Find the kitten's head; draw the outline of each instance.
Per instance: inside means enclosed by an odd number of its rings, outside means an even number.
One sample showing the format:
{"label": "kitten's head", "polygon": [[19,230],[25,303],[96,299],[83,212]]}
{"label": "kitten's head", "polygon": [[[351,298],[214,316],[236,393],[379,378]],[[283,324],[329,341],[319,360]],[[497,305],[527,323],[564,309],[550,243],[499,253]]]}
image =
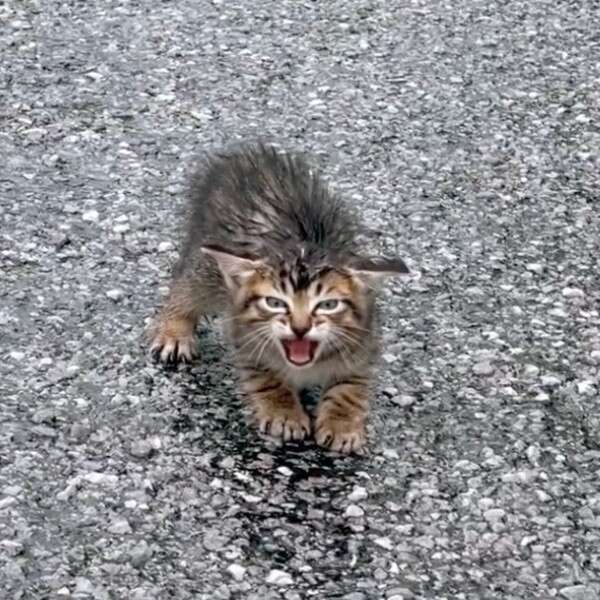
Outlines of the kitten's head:
{"label": "kitten's head", "polygon": [[325,360],[336,357],[349,365],[362,353],[370,340],[373,317],[374,291],[379,280],[386,276],[408,273],[408,269],[401,259],[353,257],[345,260],[300,249],[274,259],[239,253],[216,246],[205,246],[202,250],[216,261],[230,294],[232,308],[231,329],[237,349],[253,362],[269,364],[275,361],[290,369],[305,369]]}

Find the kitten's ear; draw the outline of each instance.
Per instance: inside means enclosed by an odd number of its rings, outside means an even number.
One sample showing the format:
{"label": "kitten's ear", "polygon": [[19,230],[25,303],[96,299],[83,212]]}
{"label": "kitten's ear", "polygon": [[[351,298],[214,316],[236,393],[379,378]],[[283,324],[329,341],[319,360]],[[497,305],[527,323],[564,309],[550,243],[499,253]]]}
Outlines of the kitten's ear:
{"label": "kitten's ear", "polygon": [[397,257],[357,257],[350,262],[348,266],[355,276],[367,281],[374,281],[382,279],[386,277],[404,275],[408,275],[410,271],[404,261]]}
{"label": "kitten's ear", "polygon": [[217,263],[227,286],[232,289],[237,288],[243,281],[254,273],[265,264],[262,261],[254,257],[244,256],[237,254],[219,246],[213,245],[201,246],[201,251],[205,254],[212,257]]}

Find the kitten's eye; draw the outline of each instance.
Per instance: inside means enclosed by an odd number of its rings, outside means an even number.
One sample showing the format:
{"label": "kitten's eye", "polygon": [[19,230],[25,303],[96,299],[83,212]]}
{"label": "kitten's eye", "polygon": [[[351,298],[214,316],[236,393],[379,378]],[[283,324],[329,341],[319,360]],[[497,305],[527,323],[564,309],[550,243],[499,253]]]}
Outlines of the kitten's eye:
{"label": "kitten's eye", "polygon": [[275,297],[264,297],[263,302],[266,307],[271,310],[280,312],[281,311],[286,311],[288,307],[285,301]]}
{"label": "kitten's eye", "polygon": [[315,308],[315,310],[324,313],[333,313],[339,311],[343,306],[339,300],[335,299],[329,299],[318,303]]}

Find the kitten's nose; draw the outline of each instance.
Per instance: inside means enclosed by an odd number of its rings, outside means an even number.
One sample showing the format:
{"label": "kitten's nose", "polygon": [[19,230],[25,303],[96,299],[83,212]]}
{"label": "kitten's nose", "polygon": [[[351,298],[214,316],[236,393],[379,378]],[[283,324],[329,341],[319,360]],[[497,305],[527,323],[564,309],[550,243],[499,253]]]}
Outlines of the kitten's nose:
{"label": "kitten's nose", "polygon": [[294,334],[300,339],[311,329],[310,325],[301,324],[303,325],[292,324],[290,326]]}

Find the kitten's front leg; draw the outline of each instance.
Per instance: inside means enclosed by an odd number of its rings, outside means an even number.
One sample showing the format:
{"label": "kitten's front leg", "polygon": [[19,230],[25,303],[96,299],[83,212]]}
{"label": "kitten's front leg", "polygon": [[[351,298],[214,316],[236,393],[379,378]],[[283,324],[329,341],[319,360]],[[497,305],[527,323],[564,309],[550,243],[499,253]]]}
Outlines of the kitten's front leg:
{"label": "kitten's front leg", "polygon": [[164,362],[173,363],[180,361],[190,362],[197,353],[197,342],[195,334],[196,324],[201,313],[201,308],[198,301],[199,295],[195,289],[194,282],[184,278],[179,278],[173,282],[166,301],[160,312],[148,332],[151,352],[158,359]]}
{"label": "kitten's front leg", "polygon": [[281,437],[284,441],[295,440],[303,440],[310,432],[310,421],[299,400],[297,394],[293,391],[279,378],[269,370],[252,367],[245,367],[241,370],[241,386],[253,411],[254,417],[260,431],[269,434],[274,437]]}
{"label": "kitten's front leg", "polygon": [[366,441],[365,423],[368,412],[369,403],[368,386],[369,381],[367,377],[358,377],[358,376],[335,382],[324,391],[317,407],[315,431],[315,439],[318,444],[329,448],[334,451],[348,453],[360,450],[364,445]]}

